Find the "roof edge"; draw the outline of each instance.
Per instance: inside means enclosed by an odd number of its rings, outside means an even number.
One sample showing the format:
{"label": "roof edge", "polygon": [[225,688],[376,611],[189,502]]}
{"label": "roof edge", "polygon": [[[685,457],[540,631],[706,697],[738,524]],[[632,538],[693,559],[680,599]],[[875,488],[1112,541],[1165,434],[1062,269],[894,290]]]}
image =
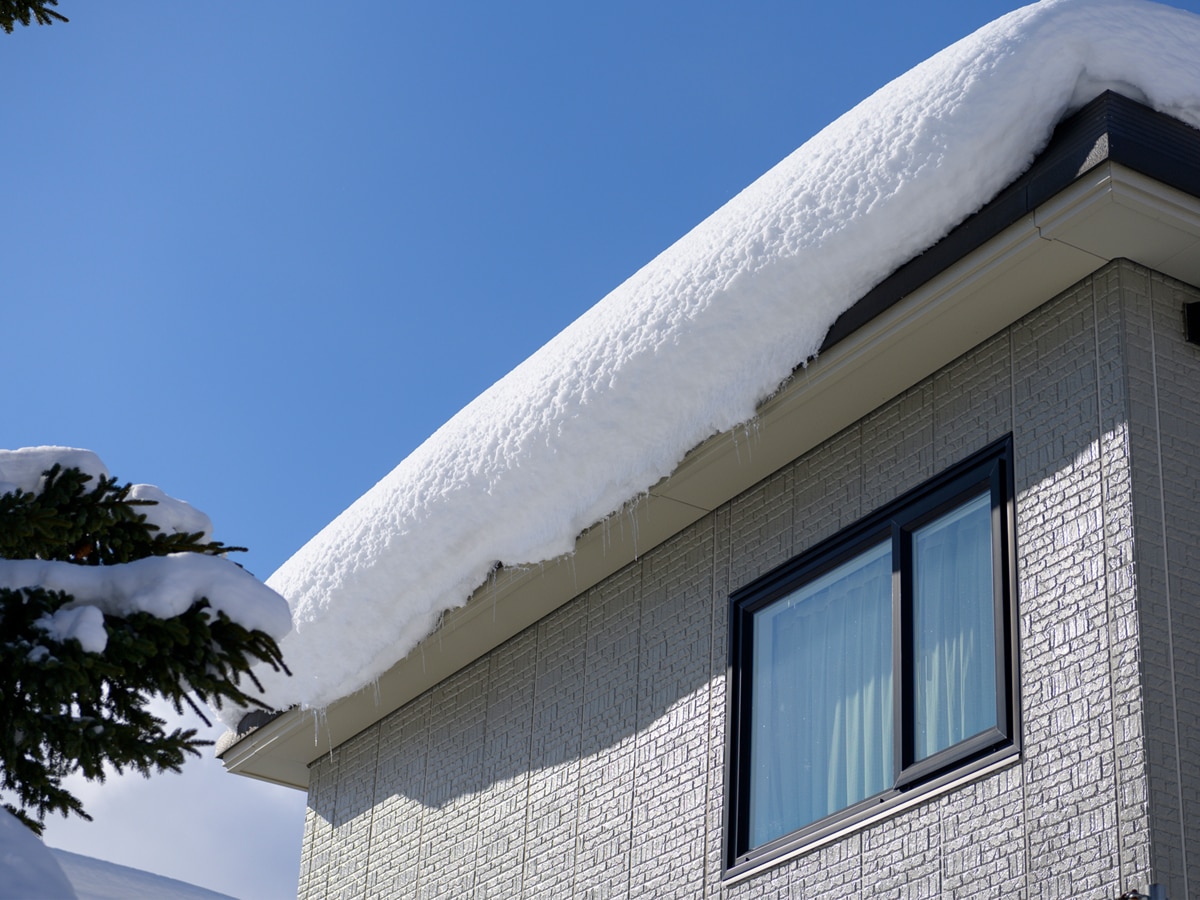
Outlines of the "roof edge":
{"label": "roof edge", "polygon": [[294,709],[222,741],[219,755],[232,772],[305,790],[312,762],[667,539],[949,361],[1113,259],[1124,257],[1191,284],[1200,284],[1200,131],[1110,91],[1062,122],[1029,170],[931,249],[902,266],[837,320],[819,353],[759,408],[754,433],[724,432],[692,450],[673,473],[621,512],[580,534],[574,553],[528,569],[501,569],[460,608],[447,612],[438,628],[374,684],[320,711]]}
{"label": "roof edge", "polygon": [[916,289],[1101,164],[1115,162],[1193,196],[1200,196],[1200,133],[1187,124],[1110,90],[1106,91],[1059,123],[1044,150],[1024,174],[925,252],[901,266],[836,319],[821,345],[822,354]]}

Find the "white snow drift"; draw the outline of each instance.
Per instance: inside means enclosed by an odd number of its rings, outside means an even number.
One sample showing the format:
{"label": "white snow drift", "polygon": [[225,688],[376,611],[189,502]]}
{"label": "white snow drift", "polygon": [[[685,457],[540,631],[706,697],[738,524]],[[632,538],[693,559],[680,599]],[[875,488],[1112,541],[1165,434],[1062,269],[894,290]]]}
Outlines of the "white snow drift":
{"label": "white snow drift", "polygon": [[953,45],[887,86],[826,128],[622,285],[451,420],[303,548],[268,581],[292,604],[296,628],[281,644],[294,679],[260,670],[272,706],[321,707],[370,683],[427,635],[442,611],[461,605],[495,565],[533,564],[571,551],[576,534],[619,509],[667,474],[702,440],[753,418],[757,405],[817,350],[834,318],[901,264],[929,247],[1026,169],[1063,116],[1109,87],[1200,127],[1200,17],[1139,0],[1050,0],[1013,12]]}
{"label": "white snow drift", "polygon": [[58,862],[37,836],[14,816],[0,806],[0,900],[29,900],[34,897],[43,900],[75,900],[76,894]]}

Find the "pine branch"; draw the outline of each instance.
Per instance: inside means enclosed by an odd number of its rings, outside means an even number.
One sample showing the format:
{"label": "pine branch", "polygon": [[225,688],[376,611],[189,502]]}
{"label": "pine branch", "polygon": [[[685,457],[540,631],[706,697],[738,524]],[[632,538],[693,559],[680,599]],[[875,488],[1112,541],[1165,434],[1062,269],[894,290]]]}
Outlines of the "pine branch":
{"label": "pine branch", "polygon": [[48,6],[57,6],[58,0],[0,0],[0,28],[11,35],[17,22],[27,27],[34,21],[40,25],[49,25],[56,20],[65,23],[70,20]]}
{"label": "pine branch", "polygon": [[[243,627],[202,597],[181,614],[162,619],[147,612],[103,616],[107,641],[103,652],[86,652],[78,639],[57,640],[43,624],[74,600],[69,594],[38,587],[0,588],[0,788],[15,799],[19,817],[33,828],[49,813],[88,817],[79,800],[61,785],[66,775],[77,772],[90,780],[104,780],[106,764],[120,773],[128,769],[144,774],[178,770],[207,743],[194,730],[167,730],[165,722],[145,709],[150,697],[161,696],[180,714],[185,705],[201,715],[199,703],[266,707],[250,690],[261,687],[250,667],[261,662],[288,673],[277,644],[267,633]],[[0,559],[58,560],[86,567],[114,565],[183,551],[219,556],[234,549],[196,534],[165,534],[148,522],[141,508],[154,501],[129,500],[130,485],[119,486],[113,479],[92,477],[56,466],[48,471],[41,493],[13,492],[0,496]]]}

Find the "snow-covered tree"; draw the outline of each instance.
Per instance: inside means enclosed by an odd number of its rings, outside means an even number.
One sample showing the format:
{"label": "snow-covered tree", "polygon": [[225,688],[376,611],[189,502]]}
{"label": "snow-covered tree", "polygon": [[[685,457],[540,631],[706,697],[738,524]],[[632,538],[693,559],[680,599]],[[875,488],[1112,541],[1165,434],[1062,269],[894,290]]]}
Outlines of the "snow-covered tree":
{"label": "snow-covered tree", "polygon": [[66,448],[31,448],[0,452],[0,788],[11,801],[4,806],[39,833],[46,813],[87,815],[78,799],[62,786],[64,776],[76,772],[91,780],[104,780],[105,766],[142,772],[178,771],[186,757],[207,743],[192,729],[172,729],[145,708],[152,696],[165,697],[180,713],[185,704],[204,717],[196,703],[262,706],[243,681],[258,684],[250,665],[261,661],[286,672],[276,641],[290,629],[290,615],[284,600],[224,555],[236,549],[211,540],[211,523],[203,513],[149,485],[118,485],[93,453]]}

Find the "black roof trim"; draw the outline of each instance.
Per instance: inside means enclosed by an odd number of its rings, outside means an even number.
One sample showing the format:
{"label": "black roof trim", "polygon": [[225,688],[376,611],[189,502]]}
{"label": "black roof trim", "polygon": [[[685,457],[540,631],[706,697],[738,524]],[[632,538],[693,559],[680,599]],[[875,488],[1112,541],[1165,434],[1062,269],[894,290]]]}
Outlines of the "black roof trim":
{"label": "black roof trim", "polygon": [[900,267],[847,310],[833,323],[820,348],[824,352],[1071,184],[1095,166],[1112,161],[1200,198],[1200,132],[1180,121],[1112,91],[1107,91],[1058,124],[1045,150],[1037,157],[1030,169],[931,248]]}

